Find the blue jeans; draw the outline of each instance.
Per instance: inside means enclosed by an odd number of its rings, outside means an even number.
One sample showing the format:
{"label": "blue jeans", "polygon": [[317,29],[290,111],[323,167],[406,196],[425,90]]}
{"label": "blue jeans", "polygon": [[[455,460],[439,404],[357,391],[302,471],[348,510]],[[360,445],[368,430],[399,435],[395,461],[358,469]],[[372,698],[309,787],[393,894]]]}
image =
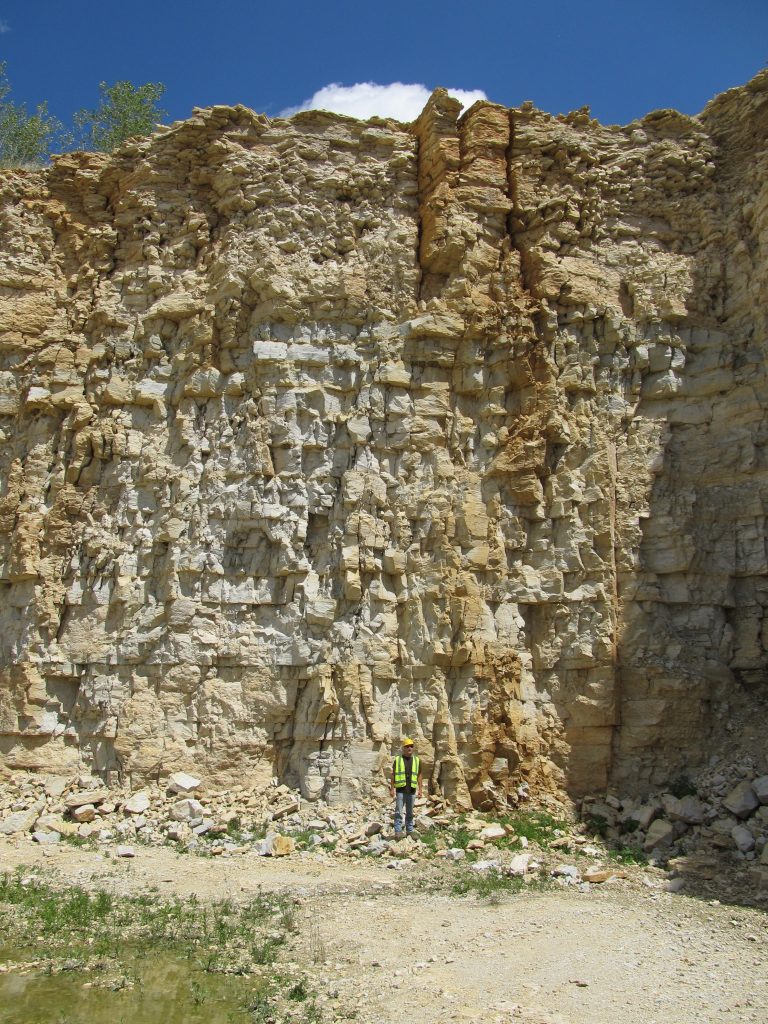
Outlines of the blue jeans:
{"label": "blue jeans", "polygon": [[413,818],[413,810],[415,794],[402,790],[396,790],[396,802],[394,820],[394,828],[396,833],[401,832],[403,823],[403,808],[405,808],[405,824],[407,833],[412,834],[414,825]]}

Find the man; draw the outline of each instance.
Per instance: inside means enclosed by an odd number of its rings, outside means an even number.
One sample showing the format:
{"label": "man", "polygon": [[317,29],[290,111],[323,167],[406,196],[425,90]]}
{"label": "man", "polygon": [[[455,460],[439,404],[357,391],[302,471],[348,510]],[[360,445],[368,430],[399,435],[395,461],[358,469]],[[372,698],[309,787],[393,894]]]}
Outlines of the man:
{"label": "man", "polygon": [[415,796],[422,797],[421,761],[414,753],[414,746],[412,738],[404,737],[402,744],[402,753],[394,758],[392,769],[391,786],[391,795],[396,797],[394,821],[395,839],[402,839],[403,809],[405,809],[405,833],[409,835],[413,832],[413,806]]}

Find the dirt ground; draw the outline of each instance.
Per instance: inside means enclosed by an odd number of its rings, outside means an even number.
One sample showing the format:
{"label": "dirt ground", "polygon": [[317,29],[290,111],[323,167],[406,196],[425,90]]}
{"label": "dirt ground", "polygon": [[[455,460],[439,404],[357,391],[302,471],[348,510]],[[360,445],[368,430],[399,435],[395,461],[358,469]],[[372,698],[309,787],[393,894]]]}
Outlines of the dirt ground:
{"label": "dirt ground", "polygon": [[355,1018],[365,1024],[384,1024],[402,1016],[417,1024],[451,1021],[525,1022],[532,1024],[695,1024],[768,1021],[768,914],[763,910],[665,891],[663,876],[638,869],[627,879],[603,884],[584,894],[574,887],[506,896],[497,903],[449,895],[445,887],[425,882],[425,875],[436,870],[415,862],[396,872],[375,861],[322,863],[300,857],[272,860],[250,856],[205,859],[162,848],[139,848],[134,860],[113,860],[94,851],[69,847],[46,854],[42,848],[6,841],[0,844],[0,871],[37,865],[63,881],[125,893],[158,889],[160,894],[242,899],[260,890],[287,890],[296,896],[298,928],[282,960],[287,970],[292,962],[309,970],[329,1019]]}

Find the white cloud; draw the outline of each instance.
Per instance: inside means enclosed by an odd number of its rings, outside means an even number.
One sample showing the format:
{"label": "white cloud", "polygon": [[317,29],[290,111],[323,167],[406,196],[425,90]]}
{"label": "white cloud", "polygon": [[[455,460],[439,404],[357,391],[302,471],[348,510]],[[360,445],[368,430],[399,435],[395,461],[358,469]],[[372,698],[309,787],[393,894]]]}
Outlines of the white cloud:
{"label": "white cloud", "polygon": [[0,20],[0,34],[4,34],[11,31],[9,24],[4,20]]}
{"label": "white cloud", "polygon": [[[423,84],[407,84],[399,82],[383,85],[372,82],[364,82],[348,86],[332,83],[323,87],[298,106],[286,108],[279,115],[287,118],[299,111],[321,109],[362,119],[374,116],[387,117],[404,122],[414,121],[423,109],[430,95],[430,90]],[[481,90],[466,90],[449,88],[448,92],[461,101],[465,108],[478,100],[485,100],[488,96]]]}

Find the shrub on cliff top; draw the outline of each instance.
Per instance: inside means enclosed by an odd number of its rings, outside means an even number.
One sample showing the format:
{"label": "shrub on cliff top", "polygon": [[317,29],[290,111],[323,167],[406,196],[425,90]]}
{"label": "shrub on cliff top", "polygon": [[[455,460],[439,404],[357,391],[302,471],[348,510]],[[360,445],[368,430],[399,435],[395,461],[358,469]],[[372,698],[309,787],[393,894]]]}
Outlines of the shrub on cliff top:
{"label": "shrub on cliff top", "polygon": [[6,62],[0,62],[0,167],[41,166],[47,159],[53,138],[61,127],[57,119],[49,115],[46,102],[38,105],[34,114],[28,114],[25,104],[17,104],[8,99],[11,89],[6,74]]}
{"label": "shrub on cliff top", "polygon": [[47,102],[38,105],[34,114],[28,113],[25,105],[15,103],[8,98],[11,90],[6,73],[7,64],[0,61],[0,168],[39,167],[47,162],[54,146],[63,151],[78,149],[111,152],[128,138],[149,135],[166,114],[157,104],[165,89],[161,83],[147,83],[136,87],[130,81],[119,81],[111,85],[100,83],[100,101],[95,110],[81,109],[73,115],[73,130],[64,132],[62,122],[48,113]]}
{"label": "shrub on cliff top", "polygon": [[79,148],[111,152],[129,137],[150,135],[157,124],[167,113],[158,107],[158,103],[166,87],[159,83],[147,83],[137,87],[128,81],[119,81],[110,86],[104,82],[100,83],[100,102],[95,110],[82,109],[74,114],[75,135],[74,140]]}

